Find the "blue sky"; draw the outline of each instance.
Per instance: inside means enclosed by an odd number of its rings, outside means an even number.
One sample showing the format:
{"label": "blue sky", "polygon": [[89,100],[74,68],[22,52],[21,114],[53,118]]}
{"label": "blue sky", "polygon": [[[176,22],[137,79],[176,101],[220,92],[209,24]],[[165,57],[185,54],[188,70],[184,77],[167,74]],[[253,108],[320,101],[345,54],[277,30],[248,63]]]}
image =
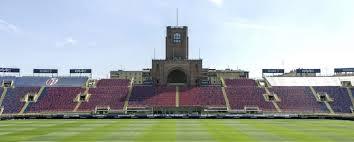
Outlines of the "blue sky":
{"label": "blue sky", "polygon": [[250,70],[250,77],[261,77],[261,68],[284,68],[288,71],[297,68],[321,68],[323,74],[333,73],[333,67],[354,67],[353,55],[354,51],[354,1],[350,0],[213,0],[83,0],[25,0],[0,0],[0,45],[1,67],[21,67],[23,75],[30,75],[33,68],[58,68],[61,75],[68,75],[69,68],[93,68],[94,77],[107,77],[110,70],[124,69],[129,70],[140,70],[144,68],[150,68],[155,48],[157,58],[164,58],[165,49],[165,30],[168,25],[176,25],[175,10],[179,7],[179,24],[189,26],[190,52],[190,58],[198,58],[198,50],[200,49],[205,68],[223,69],[228,68]]}

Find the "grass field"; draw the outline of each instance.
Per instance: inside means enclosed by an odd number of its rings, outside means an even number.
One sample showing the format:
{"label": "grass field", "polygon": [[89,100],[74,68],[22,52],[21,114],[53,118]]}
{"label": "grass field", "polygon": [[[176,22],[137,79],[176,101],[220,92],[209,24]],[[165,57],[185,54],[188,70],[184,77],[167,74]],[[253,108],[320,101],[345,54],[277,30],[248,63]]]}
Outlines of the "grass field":
{"label": "grass field", "polygon": [[124,142],[133,141],[150,141],[154,142],[159,141],[197,141],[201,142],[228,141],[234,142],[241,141],[267,141],[271,142],[298,141],[309,141],[313,142],[322,141],[342,141],[354,142],[354,121],[322,120],[276,120],[234,119],[229,119],[225,120],[219,119],[144,119],[125,119],[123,120],[18,120],[0,121],[0,142],[23,141],[43,142],[58,141],[101,141],[120,141]]}

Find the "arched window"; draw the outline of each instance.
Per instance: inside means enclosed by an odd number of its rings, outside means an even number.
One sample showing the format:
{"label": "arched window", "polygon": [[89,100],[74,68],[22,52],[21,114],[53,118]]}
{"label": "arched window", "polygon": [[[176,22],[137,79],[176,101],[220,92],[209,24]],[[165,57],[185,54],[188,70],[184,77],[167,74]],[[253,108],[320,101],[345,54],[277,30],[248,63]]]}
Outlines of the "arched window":
{"label": "arched window", "polygon": [[181,34],[179,33],[174,33],[173,38],[173,42],[176,43],[180,43],[181,41]]}

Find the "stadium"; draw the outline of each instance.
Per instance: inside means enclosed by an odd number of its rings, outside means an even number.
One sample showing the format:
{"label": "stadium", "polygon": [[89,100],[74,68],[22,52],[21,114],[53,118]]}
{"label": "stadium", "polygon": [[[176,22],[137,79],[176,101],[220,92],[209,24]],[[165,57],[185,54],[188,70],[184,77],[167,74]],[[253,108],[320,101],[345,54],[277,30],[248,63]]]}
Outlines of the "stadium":
{"label": "stadium", "polygon": [[112,70],[108,78],[97,79],[92,76],[94,70],[89,68],[74,68],[67,71],[68,75],[59,74],[59,69],[47,68],[34,68],[31,76],[22,76],[22,69],[16,68],[1,67],[0,87],[0,141],[169,141],[354,141],[354,76],[354,68],[348,67],[333,68],[333,75],[322,76],[320,68],[297,68],[288,72],[283,68],[268,68],[262,69],[262,78],[249,78],[249,71],[238,69],[230,69],[220,70],[203,67],[203,58],[191,59],[189,55],[189,27],[178,25],[166,27],[165,44],[165,59],[151,59],[151,68],[145,68],[137,71],[123,70]]}
{"label": "stadium", "polygon": [[[2,120],[17,119],[32,119],[27,121],[16,121],[12,122],[2,121],[0,125],[6,129],[12,130],[18,124],[23,128],[36,126],[49,128],[61,123],[58,127],[81,128],[73,130],[81,131],[82,125],[87,125],[88,129],[92,127],[99,127],[99,132],[109,131],[111,126],[116,127],[130,123],[135,123],[143,125],[154,125],[150,123],[160,123],[156,129],[162,132],[152,133],[149,137],[141,139],[154,141],[160,138],[164,141],[170,140],[165,134],[178,128],[184,130],[183,125],[190,127],[201,122],[217,131],[219,126],[221,131],[228,131],[222,123],[230,123],[230,125],[238,125],[235,121],[203,120],[199,122],[179,120],[178,119],[198,118],[203,119],[211,118],[220,119],[225,118],[234,119],[241,118],[264,119],[269,120],[246,120],[250,123],[261,123],[265,125],[273,125],[271,119],[334,119],[353,120],[354,88],[352,88],[354,68],[335,68],[336,75],[323,77],[315,75],[320,73],[320,69],[298,69],[289,73],[284,73],[284,69],[262,69],[264,79],[255,80],[248,78],[248,72],[240,70],[215,70],[202,68],[202,59],[188,59],[188,31],[186,26],[168,26],[166,38],[166,60],[152,60],[152,69],[145,69],[141,71],[111,71],[111,78],[98,80],[90,78],[92,69],[70,69],[70,77],[59,77],[57,69],[33,69],[33,76],[19,76],[20,68],[1,68],[0,71],[15,76],[1,76],[0,81],[2,82],[0,103],[1,107],[0,115]],[[104,118],[118,119],[129,118],[133,119],[146,118],[150,119],[157,118],[163,118],[168,120],[124,120],[120,121],[76,120],[80,119],[102,119]],[[311,125],[321,125],[322,120],[311,120],[302,122],[298,120],[283,120],[276,123],[307,123],[311,121]],[[222,138],[223,134],[214,134],[222,140],[232,141],[239,139],[248,141],[248,137],[230,137]],[[353,122],[345,122],[337,125],[344,128],[347,123],[352,127],[346,131],[348,135],[353,136]],[[6,139],[21,140],[21,137],[17,138],[3,130],[0,134]],[[34,132],[29,129],[21,129],[27,133],[33,135],[42,133],[40,129]],[[97,138],[88,134],[82,139]],[[57,129],[59,136],[68,134]],[[43,121],[33,119],[56,119]],[[46,138],[56,139],[55,135]],[[57,119],[70,119],[67,121],[61,121]],[[72,140],[83,140],[77,137]],[[85,74],[77,76],[71,74]],[[164,132],[164,128],[170,131]],[[139,77],[140,81],[134,79]],[[323,123],[333,123],[325,121]],[[90,124],[94,122],[98,124]]]}

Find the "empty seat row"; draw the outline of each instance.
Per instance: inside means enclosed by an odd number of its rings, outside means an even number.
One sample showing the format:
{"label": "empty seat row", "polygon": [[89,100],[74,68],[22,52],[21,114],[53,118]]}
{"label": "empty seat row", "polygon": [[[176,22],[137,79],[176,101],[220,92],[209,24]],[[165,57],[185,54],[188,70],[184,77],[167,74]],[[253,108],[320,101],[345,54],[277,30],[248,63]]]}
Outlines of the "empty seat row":
{"label": "empty seat row", "polygon": [[230,105],[232,109],[243,109],[248,106],[257,107],[263,111],[276,111],[275,108],[271,102],[266,102],[263,96],[264,93],[265,95],[265,91],[264,88],[260,88],[253,86],[240,86],[236,87],[228,86],[226,89],[227,94]]}
{"label": "empty seat row", "polygon": [[163,87],[143,86],[134,86],[131,97],[130,96],[129,103],[129,107],[175,107],[176,105],[176,87]]}
{"label": "empty seat row", "polygon": [[238,86],[257,86],[257,84],[255,80],[249,79],[225,79],[225,82],[227,86],[235,86],[233,87]]}
{"label": "empty seat row", "polygon": [[283,112],[306,112],[313,113],[328,112],[328,111],[324,103],[320,102],[317,102],[316,98],[315,97],[311,91],[309,87],[301,86],[283,86],[281,87],[277,86],[279,87],[273,87],[269,89],[270,91],[275,93],[280,99],[282,101],[278,102],[279,106]]}
{"label": "empty seat row", "polygon": [[222,91],[220,86],[212,86],[208,87],[183,87],[179,90],[180,98],[180,106],[194,106],[213,107],[225,107],[225,100],[223,96]]}
{"label": "empty seat row", "polygon": [[101,81],[100,79],[96,85],[98,87],[108,87],[123,86],[129,86],[129,83],[130,81],[126,79],[101,79]]}
{"label": "empty seat row", "polygon": [[89,94],[91,94],[91,95],[88,102],[82,102],[79,108],[78,107],[78,111],[91,111],[95,109],[97,107],[108,107],[111,109],[117,110],[119,109],[123,109],[124,103],[128,94],[128,86],[122,86],[122,87],[102,88],[92,88],[89,90]]}
{"label": "empty seat row", "polygon": [[315,91],[318,92],[323,92],[328,94],[333,100],[333,102],[330,102],[330,104],[334,112],[335,111],[337,113],[349,113],[351,112],[350,107],[352,107],[352,103],[350,97],[349,97],[347,89],[345,88],[340,87],[336,86],[317,86],[319,87],[314,87]]}
{"label": "empty seat row", "polygon": [[74,100],[77,96],[78,94],[82,93],[86,90],[85,89],[80,87],[47,87],[42,93],[38,99],[38,101],[34,103],[30,103],[26,110],[26,112],[30,113],[41,112],[68,112],[73,111],[78,102],[74,102]]}
{"label": "empty seat row", "polygon": [[88,79],[88,77],[39,77],[29,76],[26,76],[22,77],[0,77],[1,84],[4,81],[13,81],[15,87],[39,87],[43,86],[52,87],[81,87],[85,85]]}
{"label": "empty seat row", "polygon": [[4,108],[3,114],[4,113],[19,113],[23,106],[24,106],[25,102],[23,101],[26,95],[29,94],[37,94],[40,88],[38,87],[17,87],[15,88],[8,88],[7,91],[6,95],[2,103],[2,105]]}

